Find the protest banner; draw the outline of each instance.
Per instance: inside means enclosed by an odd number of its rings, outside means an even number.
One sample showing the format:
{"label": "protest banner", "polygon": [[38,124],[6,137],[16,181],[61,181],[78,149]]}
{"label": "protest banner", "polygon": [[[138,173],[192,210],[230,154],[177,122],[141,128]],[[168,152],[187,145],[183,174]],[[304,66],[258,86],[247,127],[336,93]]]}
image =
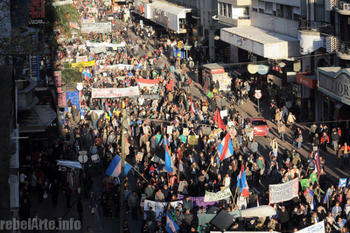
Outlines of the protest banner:
{"label": "protest banner", "polygon": [[125,70],[130,70],[132,69],[132,65],[124,64],[118,64],[114,65],[107,65],[107,70],[111,70],[115,69],[122,70],[127,69]]}
{"label": "protest banner", "polygon": [[94,48],[111,48],[115,50],[119,48],[125,47],[126,43],[124,42],[119,43],[117,44],[105,42],[99,43],[87,41],[86,44],[87,47]]}
{"label": "protest banner", "polygon": [[198,144],[199,136],[195,135],[190,135],[188,138],[188,144],[193,146]]}
{"label": "protest banner", "polygon": [[211,131],[211,127],[209,126],[202,126],[201,130],[202,130],[203,135],[207,135],[206,136],[210,135]]}
{"label": "protest banner", "polygon": [[298,231],[296,232],[299,233],[325,233],[325,226],[324,221],[322,221],[320,222],[315,224]]}
{"label": "protest banner", "polygon": [[159,95],[142,95],[143,98],[149,100],[159,100],[160,96],[159,98]]}
{"label": "protest banner", "polygon": [[[189,200],[192,201],[195,206],[200,207],[205,207],[214,205],[218,203],[218,201],[208,202],[204,202],[204,198],[203,196],[201,197],[189,197]],[[184,195],[178,194],[177,198],[180,200],[184,199],[185,198]]]}
{"label": "protest banner", "polygon": [[76,59],[76,63],[87,62],[88,61],[88,57],[86,56],[77,56]]}
{"label": "protest banner", "polygon": [[91,97],[94,98],[111,98],[128,97],[137,96],[139,95],[139,91],[138,87],[134,86],[136,87],[118,88],[92,88]]}
{"label": "protest banner", "polygon": [[263,217],[269,217],[275,215],[276,215],[276,211],[273,207],[266,205],[262,205],[262,206],[250,208],[245,209],[240,212],[242,217],[244,218]]}
{"label": "protest banner", "polygon": [[298,197],[299,179],[297,178],[293,180],[285,183],[273,185],[269,185],[269,192],[270,204],[282,202],[290,200],[294,198],[294,197]]}
{"label": "protest banner", "polygon": [[80,20],[81,24],[86,23],[95,23],[95,18],[93,17],[89,17],[85,19],[82,19]]}
{"label": "protest banner", "polygon": [[189,129],[187,128],[183,128],[183,135],[188,136],[189,134]]}
{"label": "protest banner", "polygon": [[95,60],[90,61],[75,63],[71,63],[71,67],[74,68],[90,67],[95,65],[96,64]]}
{"label": "protest banner", "polygon": [[[145,200],[144,203],[144,209],[145,213],[147,211],[152,207],[152,209],[155,213],[156,219],[157,221],[161,221],[161,219],[164,215],[164,208],[167,206],[168,202],[159,202],[147,200]],[[172,207],[177,208],[181,203],[182,205],[183,201],[175,201],[173,202],[169,202]]]}
{"label": "protest banner", "polygon": [[174,126],[170,125],[172,126],[167,126],[167,134],[170,134],[168,135],[172,134]]}
{"label": "protest banner", "polygon": [[137,162],[141,162],[143,158],[144,154],[145,153],[139,152],[136,154],[136,160]]}
{"label": "protest banner", "polygon": [[97,33],[108,33],[112,31],[112,26],[111,22],[101,22],[97,23],[82,23],[81,26],[81,32],[84,33],[92,33],[90,32]]}
{"label": "protest banner", "polygon": [[205,191],[204,202],[213,202],[222,200],[227,199],[232,196],[232,194],[229,188],[224,188],[224,189],[215,193],[211,192]]}
{"label": "protest banner", "polygon": [[70,28],[74,29],[79,30],[79,25],[78,24],[73,22],[69,22]]}
{"label": "protest banner", "polygon": [[151,80],[142,78],[138,78],[138,84],[140,88],[148,88],[153,87],[159,84],[159,79],[157,79]]}

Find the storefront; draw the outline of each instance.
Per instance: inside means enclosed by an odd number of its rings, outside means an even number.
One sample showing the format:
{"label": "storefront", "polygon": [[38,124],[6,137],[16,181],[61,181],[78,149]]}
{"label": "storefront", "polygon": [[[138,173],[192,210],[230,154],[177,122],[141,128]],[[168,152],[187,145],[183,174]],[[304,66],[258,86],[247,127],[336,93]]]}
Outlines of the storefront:
{"label": "storefront", "polygon": [[316,110],[316,120],[324,121],[341,120],[350,119],[350,69],[343,69],[340,67],[319,67],[317,73],[319,96],[317,99]]}
{"label": "storefront", "polygon": [[311,121],[314,119],[315,113],[315,101],[317,90],[317,79],[316,75],[311,75],[305,72],[306,73],[300,73],[296,75],[296,83],[300,85],[299,86],[298,96],[300,96],[301,102],[301,113],[302,121]]}

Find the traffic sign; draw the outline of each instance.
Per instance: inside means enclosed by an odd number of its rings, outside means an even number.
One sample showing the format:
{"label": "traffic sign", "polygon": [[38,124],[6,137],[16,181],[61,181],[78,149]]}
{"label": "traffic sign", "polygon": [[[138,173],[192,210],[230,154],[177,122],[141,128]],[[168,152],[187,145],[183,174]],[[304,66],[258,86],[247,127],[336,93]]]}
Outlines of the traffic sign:
{"label": "traffic sign", "polygon": [[260,99],[262,96],[261,90],[255,90],[255,92],[254,96],[256,99]]}

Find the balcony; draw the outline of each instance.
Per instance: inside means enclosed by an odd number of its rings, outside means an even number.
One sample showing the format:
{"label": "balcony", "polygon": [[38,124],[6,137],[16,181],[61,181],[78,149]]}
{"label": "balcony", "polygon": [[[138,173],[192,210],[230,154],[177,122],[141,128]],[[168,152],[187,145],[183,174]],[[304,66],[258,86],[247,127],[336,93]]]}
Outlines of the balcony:
{"label": "balcony", "polygon": [[232,2],[233,6],[250,6],[251,4],[251,0],[233,0]]}
{"label": "balcony", "polygon": [[335,33],[335,29],[333,25],[325,23],[317,22],[309,22],[304,19],[300,19],[299,22],[299,26],[298,30],[301,32],[305,32],[317,34],[322,34],[331,35]]}
{"label": "balcony", "polygon": [[251,21],[249,16],[240,16],[236,18],[231,18],[220,15],[218,15],[218,18],[219,22],[229,26],[241,27],[242,26],[249,26],[251,25]]}
{"label": "balcony", "polygon": [[339,14],[344,15],[350,15],[350,1],[348,0],[343,1],[345,0],[341,1],[338,1],[338,4],[336,5],[336,9]]}
{"label": "balcony", "polygon": [[345,60],[350,60],[350,41],[338,41],[337,45],[337,49],[336,51],[339,58]]}

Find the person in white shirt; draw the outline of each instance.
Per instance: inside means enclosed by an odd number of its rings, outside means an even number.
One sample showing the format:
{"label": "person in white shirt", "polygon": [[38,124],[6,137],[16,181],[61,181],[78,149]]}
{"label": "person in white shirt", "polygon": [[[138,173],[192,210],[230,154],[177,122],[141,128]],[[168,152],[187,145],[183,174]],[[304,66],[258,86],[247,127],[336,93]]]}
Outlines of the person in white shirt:
{"label": "person in white shirt", "polygon": [[225,187],[229,187],[230,186],[231,178],[230,179],[229,174],[226,174],[224,180],[224,185]]}

